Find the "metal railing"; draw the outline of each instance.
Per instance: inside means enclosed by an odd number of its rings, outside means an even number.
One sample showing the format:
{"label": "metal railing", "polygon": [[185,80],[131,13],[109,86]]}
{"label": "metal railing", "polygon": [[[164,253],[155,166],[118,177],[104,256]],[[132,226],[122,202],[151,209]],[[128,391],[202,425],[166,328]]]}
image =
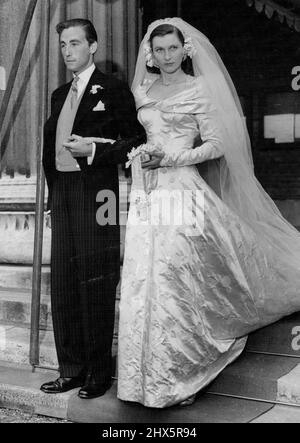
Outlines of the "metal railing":
{"label": "metal railing", "polygon": [[[43,128],[47,117],[48,105],[48,74],[49,52],[49,36],[50,14],[50,0],[40,0],[42,11],[42,22],[41,26],[42,32],[41,58],[42,60],[40,90],[40,101],[39,140],[37,150],[37,173],[36,206],[35,233],[33,266],[32,289],[31,318],[30,353],[29,359],[33,369],[39,365],[39,334],[40,312],[41,284],[42,253],[43,241],[44,210],[45,180],[42,164]],[[19,69],[26,42],[35,11],[38,4],[38,0],[31,0],[28,6],[13,62],[7,85],[1,106],[0,113],[0,135],[3,128],[6,116],[6,112],[9,104]],[[0,160],[4,156],[7,146],[1,147],[1,151]]]}
{"label": "metal railing", "polygon": [[[3,99],[0,111],[0,135],[2,130],[6,115],[6,111],[10,100],[15,82],[19,68],[24,49],[29,31],[30,27],[37,4],[39,0],[31,0],[26,13],[23,27],[21,31],[14,59],[12,64],[12,68],[9,77],[7,85]],[[6,151],[1,148],[1,159]]]}
{"label": "metal railing", "polygon": [[31,317],[30,352],[29,360],[33,370],[39,365],[39,337],[40,315],[41,285],[42,256],[43,242],[44,212],[45,184],[45,178],[42,165],[42,149],[44,141],[43,129],[47,118],[48,104],[48,78],[49,56],[49,39],[50,17],[50,0],[41,0],[43,10],[42,17],[42,37],[41,54],[42,60],[40,90],[40,98],[41,108],[39,126],[39,142],[37,152],[37,177],[36,200],[35,228],[34,249],[32,288]]}

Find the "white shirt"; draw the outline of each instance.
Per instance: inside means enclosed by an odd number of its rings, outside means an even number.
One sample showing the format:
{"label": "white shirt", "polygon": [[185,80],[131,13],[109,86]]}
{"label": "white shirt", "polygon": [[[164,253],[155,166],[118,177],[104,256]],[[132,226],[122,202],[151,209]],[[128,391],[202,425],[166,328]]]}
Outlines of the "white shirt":
{"label": "white shirt", "polygon": [[[90,79],[96,68],[95,64],[93,63],[92,65],[85,70],[76,76],[80,77],[79,78],[77,85],[77,99],[82,96],[84,92],[90,80]],[[92,155],[87,158],[88,164],[91,165],[93,161],[95,154],[96,149],[96,145],[97,144],[93,143],[93,151]],[[73,74],[74,79],[75,78],[76,74]]]}
{"label": "white shirt", "polygon": [[92,65],[78,75],[74,74],[73,75],[74,79],[77,76],[79,79],[77,84],[77,88],[78,92],[77,99],[83,94],[92,75],[96,68],[95,64],[93,63]]}

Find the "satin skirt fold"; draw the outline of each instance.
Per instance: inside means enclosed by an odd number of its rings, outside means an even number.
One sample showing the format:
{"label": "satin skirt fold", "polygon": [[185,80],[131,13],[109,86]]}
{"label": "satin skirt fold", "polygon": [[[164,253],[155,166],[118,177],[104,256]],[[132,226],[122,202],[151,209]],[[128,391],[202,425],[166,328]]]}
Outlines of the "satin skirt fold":
{"label": "satin skirt fold", "polygon": [[[297,269],[293,270],[276,255],[276,249],[260,240],[246,223],[228,209],[201,177],[194,166],[159,169],[155,186],[144,201],[134,197],[131,203],[127,228],[121,292],[119,334],[118,377],[118,398],[125,401],[138,402],[148,407],[161,408],[177,404],[205,387],[228,365],[240,355],[245,346],[248,333],[295,311],[299,300],[300,279]],[[163,214],[157,214],[158,199],[166,197],[166,189],[175,196],[170,206],[176,219],[179,207],[188,214],[196,214],[196,219],[183,218],[183,222],[163,223]],[[164,199],[161,208],[166,208]],[[164,196],[160,197],[160,191],[164,191]],[[192,198],[188,192],[194,191]]]}

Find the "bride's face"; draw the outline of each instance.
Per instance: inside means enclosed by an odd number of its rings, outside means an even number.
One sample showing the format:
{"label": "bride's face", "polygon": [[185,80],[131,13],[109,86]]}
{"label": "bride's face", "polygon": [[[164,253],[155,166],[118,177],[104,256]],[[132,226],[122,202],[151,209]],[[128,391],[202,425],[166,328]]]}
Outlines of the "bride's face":
{"label": "bride's face", "polygon": [[157,36],[153,38],[152,43],[153,59],[156,66],[162,71],[169,74],[176,72],[177,70],[181,68],[181,64],[183,60],[184,54],[184,48],[182,43],[176,34],[172,33],[164,36]]}

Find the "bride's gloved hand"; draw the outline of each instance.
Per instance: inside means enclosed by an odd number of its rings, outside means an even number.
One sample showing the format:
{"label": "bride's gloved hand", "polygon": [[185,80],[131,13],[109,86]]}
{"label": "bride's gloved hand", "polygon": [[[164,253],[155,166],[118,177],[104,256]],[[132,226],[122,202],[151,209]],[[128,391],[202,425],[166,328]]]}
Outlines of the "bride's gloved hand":
{"label": "bride's gloved hand", "polygon": [[165,153],[160,150],[154,150],[149,156],[149,160],[143,161],[142,162],[142,168],[145,169],[156,169],[160,167],[161,166],[161,162],[165,156]]}
{"label": "bride's gloved hand", "polygon": [[188,166],[204,162],[208,160],[212,160],[216,159],[220,157],[224,154],[222,150],[218,147],[210,143],[205,143],[200,146],[193,149],[187,149],[177,152],[170,154],[165,155],[164,159],[161,161],[160,166],[163,167],[175,167]]}

